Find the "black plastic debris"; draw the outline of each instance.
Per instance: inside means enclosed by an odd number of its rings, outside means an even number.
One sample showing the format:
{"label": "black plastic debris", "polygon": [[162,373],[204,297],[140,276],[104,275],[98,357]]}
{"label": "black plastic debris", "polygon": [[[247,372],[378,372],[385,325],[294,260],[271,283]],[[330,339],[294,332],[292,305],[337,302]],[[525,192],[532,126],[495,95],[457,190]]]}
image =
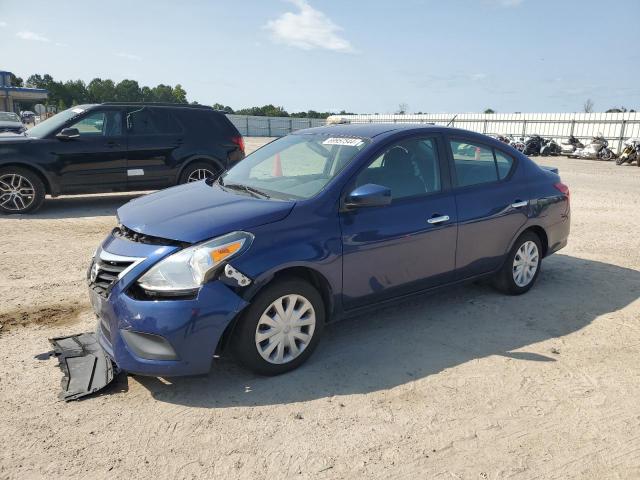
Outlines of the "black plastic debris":
{"label": "black plastic debris", "polygon": [[61,383],[62,391],[58,397],[65,401],[75,400],[94,393],[104,388],[112,382],[118,373],[118,369],[106,355],[96,338],[94,333],[83,333],[74,335],[49,339],[54,349],[53,353],[58,358],[60,367],[64,375]]}

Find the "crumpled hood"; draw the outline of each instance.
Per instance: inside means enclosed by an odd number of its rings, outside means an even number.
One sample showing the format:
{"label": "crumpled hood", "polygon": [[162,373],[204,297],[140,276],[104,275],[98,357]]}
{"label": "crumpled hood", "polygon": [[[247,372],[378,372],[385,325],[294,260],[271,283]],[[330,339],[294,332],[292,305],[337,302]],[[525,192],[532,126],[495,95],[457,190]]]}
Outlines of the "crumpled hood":
{"label": "crumpled hood", "polygon": [[152,236],[185,242],[196,243],[233,231],[240,230],[250,231],[251,228],[281,220],[289,214],[296,202],[291,201],[267,200],[251,197],[224,190],[216,184],[208,185],[204,180],[170,188],[132,200],[117,210],[118,218],[121,224],[139,233]]}

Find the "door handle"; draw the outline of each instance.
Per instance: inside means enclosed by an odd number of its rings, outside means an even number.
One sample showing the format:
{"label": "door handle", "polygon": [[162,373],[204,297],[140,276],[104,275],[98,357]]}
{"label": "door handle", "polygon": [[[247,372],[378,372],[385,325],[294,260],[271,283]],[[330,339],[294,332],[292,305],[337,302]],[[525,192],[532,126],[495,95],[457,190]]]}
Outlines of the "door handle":
{"label": "door handle", "polygon": [[442,215],[438,216],[435,216],[428,219],[427,222],[430,224],[437,224],[451,220],[449,219],[451,218],[447,215]]}
{"label": "door handle", "polygon": [[528,201],[519,201],[519,200],[511,204],[511,207],[514,208],[520,208],[525,207],[528,205]]}
{"label": "door handle", "polygon": [[109,141],[105,144],[110,147],[115,147],[120,146],[120,144],[114,141]]}

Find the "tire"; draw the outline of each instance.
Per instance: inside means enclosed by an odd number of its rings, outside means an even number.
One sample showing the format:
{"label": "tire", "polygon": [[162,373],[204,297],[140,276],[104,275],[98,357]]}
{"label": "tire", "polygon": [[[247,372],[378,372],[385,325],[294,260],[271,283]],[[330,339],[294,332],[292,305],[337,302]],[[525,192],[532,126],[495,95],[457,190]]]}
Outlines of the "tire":
{"label": "tire", "polygon": [[599,155],[602,160],[609,161],[613,159],[614,157],[614,155],[612,151],[605,147],[600,153]]}
{"label": "tire", "polygon": [[[239,319],[233,332],[230,344],[232,353],[241,365],[257,374],[270,376],[284,373],[295,369],[308,359],[319,342],[325,323],[325,307],[320,293],[310,283],[296,277],[277,281],[268,286],[255,297]],[[301,320],[308,324],[298,328],[285,323],[283,328],[274,305],[279,304],[283,310],[287,312],[292,298],[302,315]],[[310,335],[305,344],[302,335],[296,336],[295,331],[300,334]],[[299,353],[293,357],[291,340]],[[260,343],[258,335],[262,335],[263,339]],[[314,324],[310,324],[312,316]],[[280,351],[282,359],[279,363]],[[265,317],[272,321],[266,322]],[[282,335],[287,335],[286,341]],[[287,356],[291,357],[288,361]]]}
{"label": "tire", "polygon": [[22,214],[35,212],[42,204],[45,198],[46,192],[45,186],[39,176],[32,171],[21,167],[6,167],[0,169],[0,212],[7,214]]}
{"label": "tire", "polygon": [[215,180],[220,175],[221,171],[217,166],[212,163],[201,161],[197,161],[188,165],[182,172],[178,183],[181,184],[207,179],[211,179]]}
{"label": "tire", "polygon": [[[509,253],[501,270],[497,273],[493,284],[501,291],[507,294],[514,295],[519,295],[525,293],[532,288],[536,281],[540,272],[542,263],[542,251],[540,238],[534,232],[525,232],[517,239]],[[526,273],[518,277],[515,264],[516,258],[522,256],[521,248],[528,249],[532,244],[535,244],[535,252],[537,256],[536,266],[532,276],[527,279]],[[525,262],[525,270],[529,271],[526,266],[533,262]],[[519,277],[520,281],[515,280]]]}
{"label": "tire", "polygon": [[625,164],[628,160],[628,158],[624,158],[620,157],[616,159],[616,165],[621,165]]}

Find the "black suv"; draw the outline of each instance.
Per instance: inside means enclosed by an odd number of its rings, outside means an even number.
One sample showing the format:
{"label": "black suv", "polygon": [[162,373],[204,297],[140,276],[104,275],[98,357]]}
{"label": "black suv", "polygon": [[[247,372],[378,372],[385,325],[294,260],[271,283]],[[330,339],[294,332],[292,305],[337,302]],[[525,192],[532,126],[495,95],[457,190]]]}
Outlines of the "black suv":
{"label": "black suv", "polygon": [[223,113],[206,106],[178,104],[140,103],[105,103],[72,107],[31,128],[22,135],[0,134],[0,213],[26,213],[36,210],[42,203],[46,194],[56,195],[159,189],[182,183],[216,177],[225,170],[244,158],[244,141],[239,132]]}

